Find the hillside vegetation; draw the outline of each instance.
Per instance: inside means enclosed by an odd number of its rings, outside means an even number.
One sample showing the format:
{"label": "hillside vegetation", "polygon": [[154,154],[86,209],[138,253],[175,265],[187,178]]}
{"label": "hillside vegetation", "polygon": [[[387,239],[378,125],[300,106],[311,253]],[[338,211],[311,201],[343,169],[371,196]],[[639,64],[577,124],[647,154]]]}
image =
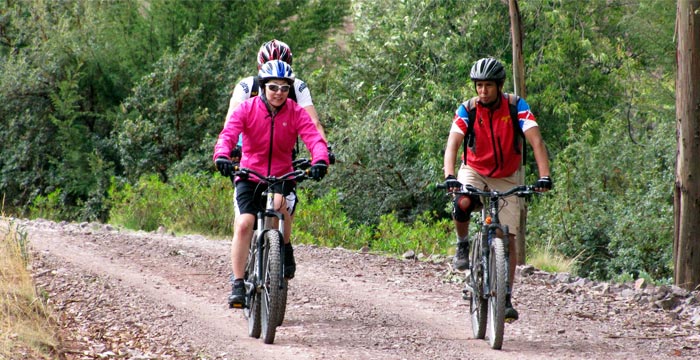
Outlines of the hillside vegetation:
{"label": "hillside vegetation", "polygon": [[[446,198],[434,185],[442,180],[442,153],[453,114],[459,103],[475,94],[467,75],[474,60],[491,55],[511,66],[508,4],[497,0],[373,1],[349,0],[265,1],[89,1],[0,0],[0,184],[5,210],[17,215],[62,220],[114,222],[149,231],[162,225],[179,232],[204,232],[224,237],[231,233],[230,184],[215,173],[211,158],[213,144],[223,122],[231,90],[239,78],[255,73],[255,55],[261,43],[276,37],[293,47],[295,73],[308,83],[338,161],[324,182],[306,185],[297,228],[298,241],[402,252],[448,253],[453,242]],[[575,258],[578,274],[601,279],[647,277],[663,281],[671,276],[672,194],[675,141],[674,81],[675,77],[674,3],[670,1],[519,1],[523,19],[527,98],[541,127],[551,154],[555,191],[529,203],[528,247]],[[533,182],[537,176],[531,155],[526,180]]]}

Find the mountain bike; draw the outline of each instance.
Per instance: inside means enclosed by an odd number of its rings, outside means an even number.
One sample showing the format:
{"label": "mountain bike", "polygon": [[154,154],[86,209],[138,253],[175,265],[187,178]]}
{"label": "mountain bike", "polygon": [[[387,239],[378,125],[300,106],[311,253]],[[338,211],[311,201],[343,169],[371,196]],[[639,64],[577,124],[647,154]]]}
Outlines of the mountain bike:
{"label": "mountain bike", "polygon": [[[504,333],[506,297],[510,295],[511,287],[508,278],[509,257],[508,244],[508,226],[499,222],[499,214],[503,201],[510,196],[527,197],[537,193],[534,186],[523,185],[517,186],[505,191],[480,190],[465,184],[460,191],[450,192],[454,196],[462,195],[480,197],[482,204],[481,217],[476,220],[479,230],[471,239],[470,252],[470,271],[466,276],[464,296],[470,300],[470,312],[473,336],[478,339],[484,339],[487,333],[490,346],[494,349],[501,349]],[[438,188],[445,188],[444,184],[438,184]]]}
{"label": "mountain bike", "polygon": [[267,188],[263,193],[266,203],[265,210],[257,213],[255,229],[250,244],[245,270],[244,280],[246,291],[246,301],[244,307],[244,314],[248,321],[248,333],[250,337],[259,338],[262,334],[264,343],[273,344],[276,333],[276,328],[282,324],[285,316],[288,287],[288,283],[284,275],[284,261],[285,257],[284,242],[284,215],[274,208],[274,198],[277,191],[273,185],[288,181],[301,181],[308,178],[307,170],[311,163],[306,159],[299,159],[294,162],[295,170],[279,177],[271,176],[265,176],[253,170],[245,168],[237,168],[231,177],[232,181],[237,176],[249,177],[254,176]]}

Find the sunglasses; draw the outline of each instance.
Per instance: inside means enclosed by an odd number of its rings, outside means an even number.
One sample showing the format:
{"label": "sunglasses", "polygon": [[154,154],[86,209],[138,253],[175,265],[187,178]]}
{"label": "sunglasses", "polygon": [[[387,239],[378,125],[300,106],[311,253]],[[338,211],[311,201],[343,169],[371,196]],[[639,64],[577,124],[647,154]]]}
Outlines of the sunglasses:
{"label": "sunglasses", "polygon": [[289,85],[265,84],[267,85],[265,85],[268,91],[275,92],[280,91],[284,93],[288,92],[289,91],[291,86]]}

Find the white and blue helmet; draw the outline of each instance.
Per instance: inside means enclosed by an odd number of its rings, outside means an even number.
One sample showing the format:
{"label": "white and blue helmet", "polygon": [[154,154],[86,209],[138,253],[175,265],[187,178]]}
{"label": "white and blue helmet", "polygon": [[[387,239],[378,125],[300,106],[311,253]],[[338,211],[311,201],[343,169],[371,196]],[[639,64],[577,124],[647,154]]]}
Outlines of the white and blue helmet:
{"label": "white and blue helmet", "polygon": [[295,79],[295,75],[290,65],[284,61],[278,60],[272,60],[265,63],[260,69],[258,75],[259,81],[262,86],[270,80],[275,79],[282,79],[287,80],[288,84],[293,85]]}

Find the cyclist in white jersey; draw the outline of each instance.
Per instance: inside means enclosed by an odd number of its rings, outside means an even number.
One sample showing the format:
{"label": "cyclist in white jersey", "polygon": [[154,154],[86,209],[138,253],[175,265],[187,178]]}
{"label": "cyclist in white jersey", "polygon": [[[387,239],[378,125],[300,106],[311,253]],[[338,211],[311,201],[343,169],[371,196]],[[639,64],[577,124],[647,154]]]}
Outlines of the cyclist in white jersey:
{"label": "cyclist in white jersey", "polygon": [[[257,61],[258,70],[267,62],[271,60],[280,60],[292,65],[293,56],[291,50],[287,44],[278,40],[274,39],[263,44],[258,52]],[[306,110],[317,128],[323,137],[327,140],[322,126],[319,120],[318,115],[312,101],[310,91],[304,81],[297,78],[294,82],[294,92],[296,97],[295,101]],[[253,89],[254,79],[254,75],[241,80],[235,87],[230,100],[229,106],[225,120],[227,120],[239,104],[251,97],[251,92],[255,90],[260,93],[259,89]],[[239,146],[242,140],[239,137]]]}

